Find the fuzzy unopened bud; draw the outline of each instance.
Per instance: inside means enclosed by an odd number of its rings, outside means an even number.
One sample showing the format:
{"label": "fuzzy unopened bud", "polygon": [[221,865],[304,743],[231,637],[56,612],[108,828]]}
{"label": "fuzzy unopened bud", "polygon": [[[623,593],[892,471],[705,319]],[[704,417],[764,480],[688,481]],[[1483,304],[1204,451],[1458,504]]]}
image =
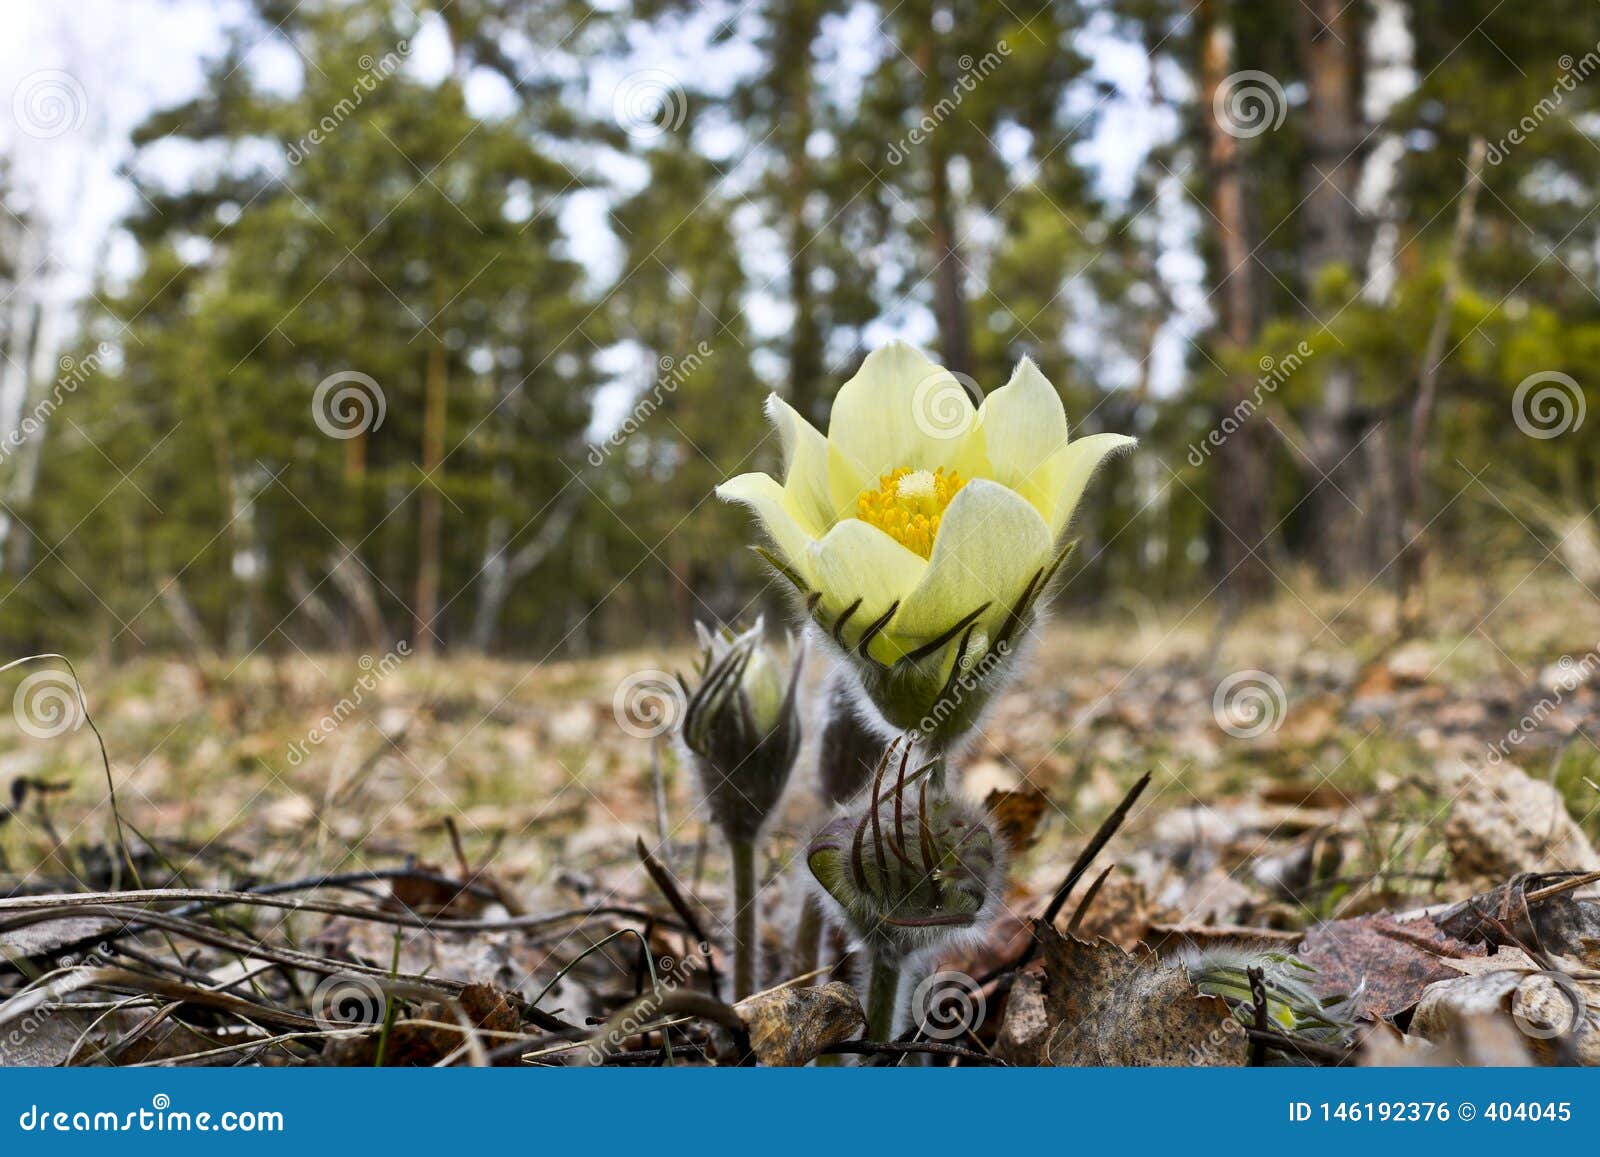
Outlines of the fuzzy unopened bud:
{"label": "fuzzy unopened bud", "polygon": [[732,843],[752,842],[779,801],[800,748],[802,734],[796,699],[801,655],[786,669],[762,642],[762,623],[737,636],[727,631],[713,634],[699,627],[702,646],[698,686],[691,689],[680,735],[695,767],[713,819]]}
{"label": "fuzzy unopened bud", "polygon": [[825,798],[833,804],[847,804],[858,796],[871,782],[889,744],[876,728],[863,718],[847,673],[836,671],[829,685],[824,702],[825,720],[820,740],[819,765],[820,785]]}
{"label": "fuzzy unopened bud", "polygon": [[[838,904],[850,927],[879,955],[894,959],[935,948],[982,929],[998,904],[1004,881],[1003,848],[981,813],[963,801],[929,785],[928,766],[908,775],[910,745],[895,741],[878,764],[870,796],[819,832],[808,849],[808,866],[822,888]],[[886,772],[898,754],[898,771],[891,783]]]}
{"label": "fuzzy unopened bud", "polygon": [[1262,947],[1214,946],[1207,949],[1189,948],[1178,956],[1199,992],[1223,998],[1242,1022],[1255,1023],[1254,996],[1249,972],[1258,968],[1262,974],[1269,1022],[1279,1031],[1316,1040],[1345,1042],[1355,1030],[1355,1003],[1348,995],[1328,995],[1318,991],[1318,969],[1296,956]]}

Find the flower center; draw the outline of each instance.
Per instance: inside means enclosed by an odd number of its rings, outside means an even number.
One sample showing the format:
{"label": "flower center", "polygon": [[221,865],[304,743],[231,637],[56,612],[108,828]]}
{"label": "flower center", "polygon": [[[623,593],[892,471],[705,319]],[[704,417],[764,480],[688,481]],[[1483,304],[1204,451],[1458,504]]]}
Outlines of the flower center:
{"label": "flower center", "polygon": [[882,530],[903,545],[924,558],[930,557],[943,512],[965,483],[954,470],[947,474],[943,467],[930,471],[901,467],[880,477],[877,488],[862,492],[857,499],[857,517]]}

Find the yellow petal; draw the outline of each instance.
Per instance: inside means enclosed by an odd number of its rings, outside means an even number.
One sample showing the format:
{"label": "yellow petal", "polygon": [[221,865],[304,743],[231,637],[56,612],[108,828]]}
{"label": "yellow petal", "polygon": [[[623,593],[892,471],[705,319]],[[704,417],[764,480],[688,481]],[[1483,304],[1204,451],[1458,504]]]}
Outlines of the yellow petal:
{"label": "yellow petal", "polygon": [[[915,589],[930,564],[875,527],[855,518],[839,522],[823,539],[811,546],[810,566],[817,588],[822,591],[821,609],[825,624],[830,627],[859,597],[860,602],[847,621],[843,634],[845,645],[853,645],[863,630]],[[872,648],[881,661],[888,662],[899,656],[885,653],[881,644]]]}
{"label": "yellow petal", "polygon": [[981,479],[969,483],[958,493],[945,511],[925,576],[894,618],[890,631],[909,649],[941,634],[987,601],[990,605],[982,620],[986,630],[998,623],[1016,601],[1034,574],[1050,560],[1053,538],[1048,526],[1032,505],[1015,492],[995,482]]}
{"label": "yellow petal", "polygon": [[876,485],[879,475],[867,475],[853,462],[845,457],[830,440],[827,449],[827,483],[830,506],[840,519],[853,516],[856,510],[856,499],[864,491]]}
{"label": "yellow petal", "polygon": [[845,508],[862,489],[862,482],[901,467],[932,470],[938,467],[959,468],[963,450],[977,428],[976,412],[963,386],[952,374],[928,360],[921,352],[903,342],[892,342],[868,355],[858,372],[840,390],[833,405],[828,434],[830,453],[830,496],[836,508]]}
{"label": "yellow petal", "polygon": [[767,398],[766,411],[782,442],[785,467],[784,489],[792,501],[792,507],[804,527],[814,536],[820,536],[838,520],[828,493],[828,444],[824,436],[790,405],[774,393]]}
{"label": "yellow petal", "polygon": [[1138,439],[1114,433],[1101,433],[1075,440],[1056,452],[1048,467],[1053,493],[1053,508],[1050,514],[1050,525],[1054,536],[1059,536],[1070,521],[1093,473],[1109,455],[1133,447]]}
{"label": "yellow petal", "polygon": [[988,464],[987,476],[1014,490],[1028,500],[1047,520],[1056,503],[1048,464],[1055,453],[1067,444],[1068,430],[1064,409],[1057,392],[1029,358],[1023,357],[1007,384],[987,397],[979,411],[983,443]]}
{"label": "yellow petal", "polygon": [[749,507],[760,519],[780,558],[808,586],[815,586],[810,570],[809,547],[813,540],[796,516],[795,504],[784,488],[768,475],[761,473],[747,473],[728,480],[716,488],[716,495],[724,501],[741,503]]}

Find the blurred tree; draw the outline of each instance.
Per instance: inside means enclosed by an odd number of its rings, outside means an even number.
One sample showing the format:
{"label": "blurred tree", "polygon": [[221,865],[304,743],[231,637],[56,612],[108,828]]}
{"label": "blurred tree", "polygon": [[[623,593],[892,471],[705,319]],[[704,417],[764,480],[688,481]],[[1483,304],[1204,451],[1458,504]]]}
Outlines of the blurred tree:
{"label": "blurred tree", "polygon": [[[1203,359],[1191,365],[1195,404],[1214,399],[1209,427],[1238,426],[1199,466],[1222,525],[1261,527],[1260,550],[1267,560],[1308,559],[1330,584],[1364,584],[1388,572],[1401,549],[1399,480],[1427,341],[1437,313],[1471,136],[1490,139],[1490,167],[1460,274],[1465,290],[1448,309],[1438,384],[1442,415],[1425,451],[1435,473],[1461,478],[1451,450],[1473,423],[1537,475],[1576,448],[1523,437],[1507,418],[1517,381],[1537,368],[1570,373],[1560,339],[1519,373],[1501,361],[1486,379],[1473,371],[1473,352],[1502,310],[1521,317],[1546,304],[1575,340],[1593,325],[1595,226],[1589,219],[1600,149],[1585,127],[1597,98],[1573,78],[1600,37],[1600,14],[1590,5],[1564,4],[1536,22],[1483,3],[1377,0],[1358,5],[1309,3],[1285,8],[1212,0],[1196,9],[1164,0],[1124,0],[1114,5],[1126,32],[1146,45],[1157,65],[1189,80],[1167,88],[1185,114],[1183,130],[1149,157],[1162,170],[1204,174],[1189,187],[1204,206],[1197,241],[1210,263],[1209,327],[1197,344]],[[1221,573],[1237,575],[1240,558],[1217,533]],[[1420,517],[1460,519],[1451,502]],[[1495,150],[1520,124],[1527,143]],[[1206,71],[1206,43],[1229,48]],[[1464,411],[1474,390],[1491,405]],[[1210,164],[1192,164],[1209,146]]]}
{"label": "blurred tree", "polygon": [[[609,645],[749,611],[761,571],[744,549],[747,521],[708,498],[725,475],[779,462],[758,403],[773,388],[821,425],[833,393],[878,336],[930,334],[945,362],[992,390],[1027,352],[1061,389],[1077,430],[1139,432],[1142,452],[1110,473],[1078,527],[1093,561],[1083,592],[1191,593],[1204,576],[1238,599],[1267,595],[1294,564],[1357,590],[1397,570],[1405,517],[1453,550],[1554,550],[1574,573],[1600,584],[1600,468],[1579,431],[1598,398],[1586,366],[1600,346],[1600,143],[1600,10],[1585,0],[1557,0],[1534,15],[1481,0],[1311,0],[1287,7],[1232,0],[1054,0],[1033,13],[973,0],[851,4],[838,0],[644,0],[602,9],[568,0],[440,0],[404,13],[382,0],[255,0],[194,101],[152,117],[137,135],[141,201],[125,223],[139,266],[79,335],[74,408],[5,464],[3,628],[26,640],[48,623],[81,623],[106,645],[174,639],[194,648],[246,650],[277,635],[301,646],[410,640],[524,648]],[[0,418],[12,423],[39,398],[64,332],[14,292],[0,310]],[[1477,217],[1462,219],[1463,164],[1475,135],[1489,142]],[[0,222],[0,277],[28,289],[24,235]],[[1096,66],[1132,45],[1143,50],[1146,92]],[[1109,152],[1135,164],[1131,191],[1110,192],[1095,170]],[[300,75],[258,68],[257,46],[275,41]],[[1099,127],[1110,110],[1142,130],[1109,145]],[[1566,429],[1536,432],[1538,399]],[[1414,445],[1430,484],[1413,484]]]}
{"label": "blurred tree", "polygon": [[[578,462],[594,379],[586,344],[604,336],[581,285],[581,268],[559,253],[558,208],[574,174],[536,149],[518,124],[472,116],[456,74],[427,85],[404,66],[415,27],[396,20],[388,3],[351,1],[299,6],[275,28],[305,60],[303,84],[290,95],[258,89],[242,60],[254,28],[213,69],[207,91],[189,105],[153,117],[136,138],[148,150],[187,140],[213,159],[179,189],[145,188],[145,206],[129,223],[145,265],[111,311],[124,330],[125,369],[100,400],[143,426],[152,451],[139,479],[160,510],[142,518],[148,537],[142,586],[181,590],[198,623],[239,651],[282,631],[311,645],[325,643],[315,619],[384,634],[372,646],[406,637],[424,651],[469,617],[487,553],[506,545],[484,540],[485,526],[529,527],[573,478],[563,456]],[[576,611],[569,584],[552,577],[524,627],[554,642]]]}
{"label": "blurred tree", "polygon": [[645,154],[651,177],[644,190],[619,202],[612,218],[626,254],[613,302],[618,333],[636,345],[641,366],[627,414],[603,449],[603,466],[595,484],[607,501],[603,545],[613,556],[607,572],[631,575],[628,591],[620,592],[632,623],[662,622],[652,608],[675,608],[665,626],[681,628],[695,619],[731,622],[745,615],[759,567],[747,549],[747,528],[711,495],[716,485],[731,475],[753,469],[780,469],[778,448],[761,413],[764,391],[750,363],[756,344],[744,314],[748,289],[730,216],[733,206],[719,190],[720,170],[692,147],[697,114],[690,111],[681,130],[665,135]]}

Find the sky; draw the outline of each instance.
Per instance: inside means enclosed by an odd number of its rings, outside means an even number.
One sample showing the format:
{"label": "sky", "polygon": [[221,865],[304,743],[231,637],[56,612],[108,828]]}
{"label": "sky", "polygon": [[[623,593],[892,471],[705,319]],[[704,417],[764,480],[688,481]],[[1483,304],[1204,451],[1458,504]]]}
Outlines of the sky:
{"label": "sky", "polygon": [[[37,270],[51,294],[81,302],[99,274],[121,279],[135,271],[136,251],[115,226],[139,195],[119,171],[133,160],[128,132],[154,109],[181,102],[199,89],[204,61],[224,50],[227,31],[244,13],[234,0],[5,0],[6,35],[0,44],[0,126],[0,153],[11,159],[13,181],[54,226],[53,262]],[[1099,129],[1078,148],[1107,194],[1126,196],[1141,155],[1168,127],[1146,96],[1150,81],[1141,49],[1091,25],[1080,37],[1098,79],[1111,83],[1119,95],[1098,107]],[[623,78],[644,68],[697,78],[732,75],[742,66],[739,43],[712,50],[705,43],[712,24],[690,20],[667,39],[644,29],[634,38],[632,60],[599,62],[586,72],[591,98],[601,112],[609,108]],[[576,197],[562,218],[575,252],[598,285],[610,280],[621,252],[605,226],[605,195],[593,192]],[[872,18],[863,6],[840,17],[834,31],[842,50],[829,82],[847,88],[872,65],[878,46]],[[280,38],[258,35],[244,63],[263,87],[292,90],[299,82],[301,61]],[[410,46],[406,67],[424,77],[438,77],[449,69],[448,41],[431,14]],[[163,144],[140,159],[140,179],[166,184],[206,159]],[[900,337],[932,344],[932,318],[919,308],[883,321],[869,341]],[[756,284],[781,280],[782,252],[757,234],[744,252]],[[483,75],[469,83],[469,102],[482,116],[506,109],[512,98],[503,81]],[[757,294],[747,312],[757,332],[781,332],[788,315],[778,294]],[[1171,246],[1180,302],[1188,280],[1198,296],[1200,272],[1179,230]],[[1154,377],[1158,388],[1181,377],[1182,339],[1177,334],[1158,351]],[[624,157],[605,157],[600,167],[624,188],[642,179],[642,166]]]}
{"label": "sky", "polygon": [[0,151],[11,161],[14,178],[34,208],[65,228],[57,229],[60,291],[73,295],[85,293],[99,251],[136,194],[117,169],[129,158],[128,133],[149,110],[183,99],[199,86],[203,56],[221,48],[225,3],[204,3],[197,0],[76,0],[70,5],[41,0],[8,0],[5,6],[6,35],[0,38],[0,100]]}

